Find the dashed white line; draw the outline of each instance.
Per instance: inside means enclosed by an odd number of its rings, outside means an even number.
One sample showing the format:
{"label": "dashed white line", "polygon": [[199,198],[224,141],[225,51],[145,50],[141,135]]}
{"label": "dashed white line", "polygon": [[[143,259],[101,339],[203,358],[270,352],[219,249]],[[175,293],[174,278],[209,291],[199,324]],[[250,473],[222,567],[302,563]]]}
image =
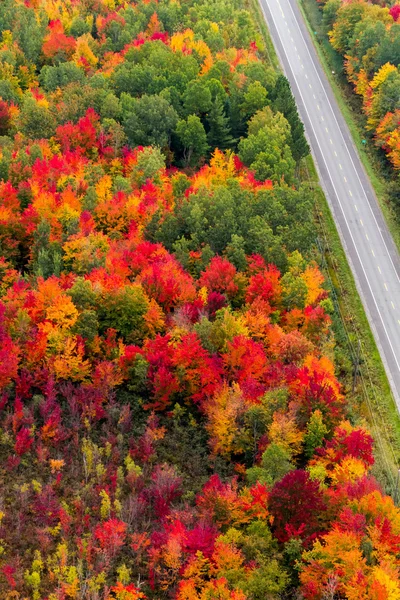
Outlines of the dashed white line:
{"label": "dashed white line", "polygon": [[343,178],[346,183],[347,183],[347,178],[344,176]]}
{"label": "dashed white line", "polygon": [[386,283],[384,283],[385,290],[388,291],[388,288]]}
{"label": "dashed white line", "polygon": [[369,238],[367,234],[366,233],[366,238],[369,242]]}
{"label": "dashed white line", "polygon": [[339,163],[339,167],[341,171],[342,169],[343,171],[341,163]]}
{"label": "dashed white line", "polygon": [[363,227],[364,227],[362,219],[360,219],[360,222]]}
{"label": "dashed white line", "polygon": [[379,266],[378,265],[378,270],[381,275],[381,270]]}
{"label": "dashed white line", "polygon": [[[345,140],[342,131],[341,131],[335,114],[327,93],[323,85],[315,63],[308,47],[302,31],[301,30],[292,7],[289,2],[289,8],[295,21],[297,29],[299,32],[304,43],[305,48],[309,56],[312,65],[322,88],[331,110],[333,117],[336,122],[339,131],[342,137],[343,143]],[[345,146],[351,162],[371,212],[373,220],[374,219],[391,263],[398,280],[400,283],[400,277],[395,267],[391,256],[388,249],[382,232],[378,226],[378,224],[367,195],[363,186],[358,172],[354,164],[348,145],[345,142]],[[381,315],[379,309],[378,312],[383,324],[385,331],[387,337],[397,366],[400,372],[400,365],[398,361]],[[374,301],[376,305],[375,296]],[[285,53],[287,57],[286,50]],[[369,281],[368,284],[370,288]],[[288,60],[290,65],[289,58]]]}
{"label": "dashed white line", "polygon": [[392,300],[391,302],[392,308],[395,309],[395,306]]}
{"label": "dashed white line", "polygon": [[373,249],[371,249],[371,251],[374,257],[375,257],[375,254]]}
{"label": "dashed white line", "polygon": [[349,192],[349,193],[352,198],[353,195],[351,191],[350,189]]}
{"label": "dashed white line", "polygon": [[[343,216],[346,223],[350,238],[358,258],[374,303],[385,333],[389,345],[391,349],[394,360],[399,371],[400,371],[400,365],[395,351],[380,310],[363,263],[356,244],[349,224],[346,217],[340,197],[337,191],[331,174],[320,144],[302,93],[299,87],[299,94],[307,115],[328,173],[335,194]],[[339,128],[335,114],[331,105],[326,91],[324,88],[316,67],[314,60],[307,45],[303,34],[297,21],[296,22],[297,28],[304,42],[305,48],[308,53],[310,60],[322,87],[336,123]],[[347,152],[356,174],[370,208],[372,215],[376,222],[375,216],[369,203],[367,195],[363,187],[349,150],[348,146],[345,144]],[[293,68],[291,64],[283,43],[279,30],[277,32],[288,62],[289,68],[291,69],[294,79],[296,79]],[[295,15],[293,9],[289,3],[289,8],[295,20]],[[386,249],[388,251],[382,232],[380,232]],[[344,143],[345,143],[343,134],[340,132]],[[400,277],[395,269],[399,282]]]}
{"label": "dashed white line", "polygon": [[358,209],[356,204],[354,205],[355,207],[357,213],[358,211]]}

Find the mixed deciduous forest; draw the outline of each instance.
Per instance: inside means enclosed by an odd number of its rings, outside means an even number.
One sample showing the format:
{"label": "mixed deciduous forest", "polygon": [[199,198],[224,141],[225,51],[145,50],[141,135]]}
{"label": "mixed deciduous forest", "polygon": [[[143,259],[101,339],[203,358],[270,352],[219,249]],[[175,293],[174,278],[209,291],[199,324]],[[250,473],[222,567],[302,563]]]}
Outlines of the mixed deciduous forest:
{"label": "mixed deciduous forest", "polygon": [[323,22],[329,32],[330,41],[334,49],[344,57],[344,66],[347,77],[362,101],[362,108],[366,118],[365,128],[373,137],[376,146],[382,150],[395,170],[400,169],[400,33],[400,4],[396,2],[369,2],[365,0],[317,0],[323,9]]}
{"label": "mixed deciduous forest", "polygon": [[374,459],[374,441],[354,407],[350,408],[336,373],[331,301],[315,257],[314,192],[300,180],[298,164],[309,150],[287,81],[267,63],[263,41],[251,13],[241,0],[24,0],[3,0],[0,5],[0,432],[0,596],[5,599],[82,600],[270,600],[282,598],[399,599],[400,511],[370,472]]}

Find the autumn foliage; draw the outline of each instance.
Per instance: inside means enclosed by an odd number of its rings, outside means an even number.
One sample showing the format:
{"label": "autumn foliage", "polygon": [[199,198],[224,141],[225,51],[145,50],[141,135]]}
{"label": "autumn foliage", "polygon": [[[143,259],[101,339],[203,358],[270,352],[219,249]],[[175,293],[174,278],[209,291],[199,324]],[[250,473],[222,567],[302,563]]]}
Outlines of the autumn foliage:
{"label": "autumn foliage", "polygon": [[[373,439],[355,410],[348,411],[344,386],[337,376],[331,302],[323,274],[315,260],[312,192],[295,177],[289,119],[271,108],[279,77],[264,61],[263,43],[251,15],[240,2],[170,2],[6,0],[0,4],[0,24],[5,24],[0,45],[0,431],[0,598],[126,600],[173,598],[180,600],[248,600],[289,598],[299,584],[305,598],[325,598],[331,589],[341,598],[397,598],[400,512],[370,473],[375,460]],[[272,148],[251,164],[238,154],[248,126],[270,120],[262,134]]]}

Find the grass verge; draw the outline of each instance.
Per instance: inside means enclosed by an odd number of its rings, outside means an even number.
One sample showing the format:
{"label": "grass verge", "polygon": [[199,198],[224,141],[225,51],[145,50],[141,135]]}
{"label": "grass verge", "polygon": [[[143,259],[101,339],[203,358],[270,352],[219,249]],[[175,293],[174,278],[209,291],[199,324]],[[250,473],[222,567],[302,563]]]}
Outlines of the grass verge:
{"label": "grass verge", "polygon": [[[400,228],[399,220],[389,200],[388,181],[392,176],[389,166],[386,173],[382,173],[382,160],[379,156],[379,150],[373,146],[373,140],[369,139],[364,127],[365,119],[361,111],[361,105],[360,101],[347,81],[343,69],[343,58],[334,49],[331,45],[322,24],[322,14],[315,0],[299,0],[299,7],[314,44],[318,56],[333,90],[336,100],[349,128],[354,143],[366,173],[370,180],[390,231],[397,247],[400,252]],[[366,145],[363,140],[367,141]]]}
{"label": "grass verge", "polygon": [[265,21],[263,13],[258,0],[245,0],[245,4],[246,4],[249,10],[253,15],[259,27],[261,36],[262,36],[265,47],[265,49],[263,53],[271,66],[276,70],[280,70],[280,64],[271,38],[269,34],[268,28]]}
{"label": "grass verge", "polygon": [[[316,210],[316,224],[321,244],[320,252],[322,264],[328,281],[335,310],[333,317],[333,323],[337,345],[336,365],[340,370],[343,362],[341,356],[343,352],[352,363],[350,371],[349,366],[344,365],[341,380],[346,391],[346,397],[350,407],[350,411],[359,414],[367,420],[376,441],[376,459],[375,474],[389,493],[394,491],[396,484],[397,469],[400,462],[400,419],[381,358],[364,309],[328,203],[321,188],[312,158],[310,155],[306,160],[309,183],[315,196]],[[353,390],[354,371],[358,354],[360,359],[360,368],[356,378],[356,384]]]}
{"label": "grass verge", "polygon": [[[387,492],[393,494],[396,487],[397,468],[400,462],[400,417],[393,397],[380,354],[377,347],[329,206],[319,182],[318,176],[312,157],[308,156],[303,162],[300,169],[302,180],[308,183],[315,197],[316,209],[316,225],[320,247],[318,259],[325,271],[335,309],[332,316],[336,342],[336,364],[345,389],[350,411],[365,418],[376,441],[376,461],[374,473],[384,486]],[[382,198],[385,192],[384,183],[376,176],[363,144],[359,126],[355,123],[334,79],[323,52],[319,49],[318,54],[331,82],[340,107],[348,123],[351,122],[350,130],[367,172],[377,192]],[[281,70],[280,64],[261,10],[258,0],[247,0],[247,4],[259,25],[266,49],[266,57],[274,68]],[[337,57],[331,56],[333,70],[338,70],[339,61],[342,69],[341,57],[335,52],[326,38],[326,52],[334,53]],[[354,366],[358,361],[358,355],[360,362],[359,374],[353,391]],[[392,230],[395,218],[391,214]],[[314,0],[303,0],[303,2],[314,3]]]}

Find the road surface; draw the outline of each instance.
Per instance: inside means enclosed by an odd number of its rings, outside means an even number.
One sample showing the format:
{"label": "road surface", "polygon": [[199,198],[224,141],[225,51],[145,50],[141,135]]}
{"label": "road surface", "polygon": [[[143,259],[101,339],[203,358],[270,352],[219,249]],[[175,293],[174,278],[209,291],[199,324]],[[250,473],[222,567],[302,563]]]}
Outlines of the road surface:
{"label": "road surface", "polygon": [[295,0],[259,0],[282,64],[289,80],[307,133],[322,183],[332,210],[337,226],[379,349],[382,357],[397,405],[400,411],[400,262],[398,253],[387,227],[370,183],[364,171],[349,132],[319,61],[309,34]]}

